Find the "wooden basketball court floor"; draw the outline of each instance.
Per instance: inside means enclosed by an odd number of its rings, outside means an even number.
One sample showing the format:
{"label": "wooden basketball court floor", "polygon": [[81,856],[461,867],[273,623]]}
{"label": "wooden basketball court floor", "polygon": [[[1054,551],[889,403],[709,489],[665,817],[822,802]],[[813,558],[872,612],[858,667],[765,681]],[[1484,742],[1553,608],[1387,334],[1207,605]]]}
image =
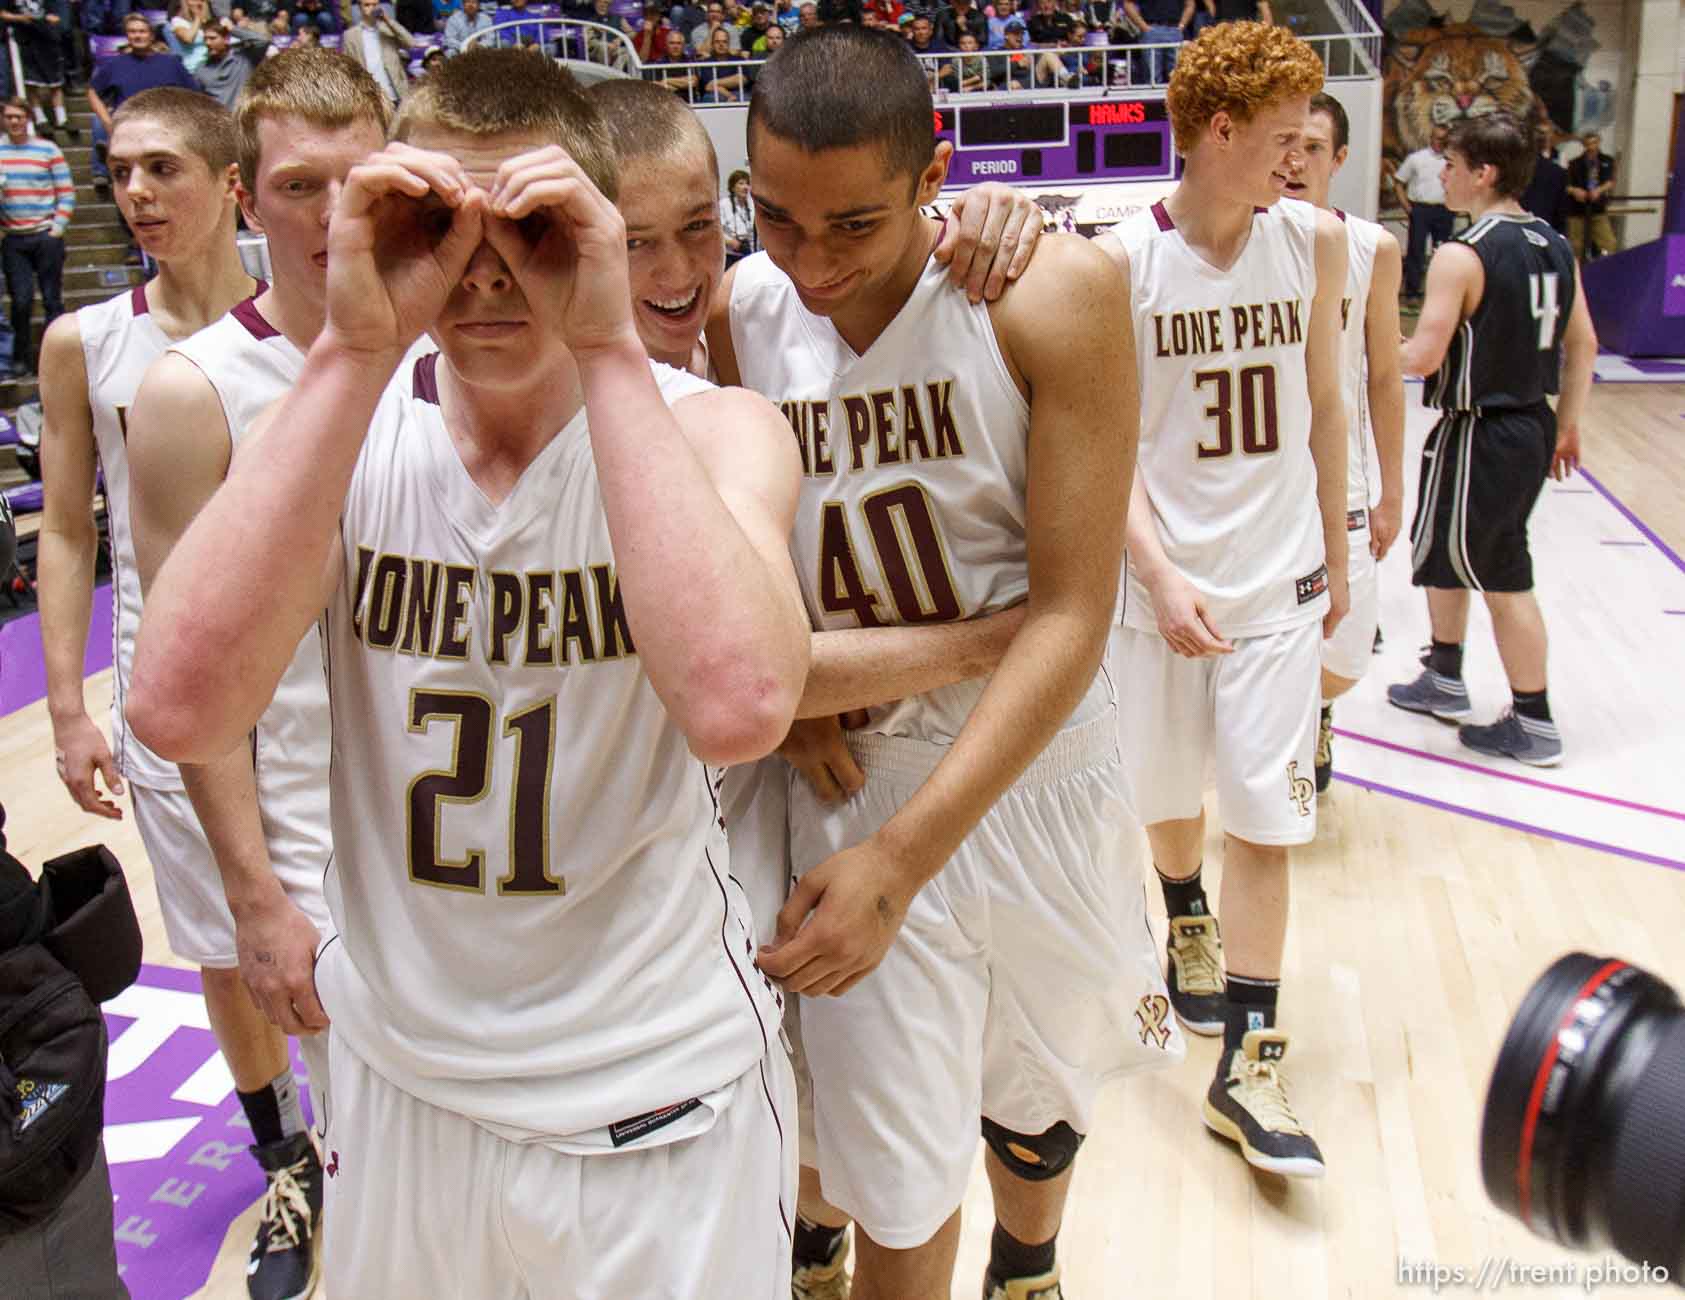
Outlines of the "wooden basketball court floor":
{"label": "wooden basketball court floor", "polygon": [[[1620,384],[1596,387],[1584,447],[1591,474],[1548,488],[1532,523],[1540,591],[1552,635],[1551,696],[1569,753],[1556,771],[1505,768],[1458,749],[1453,730],[1387,707],[1383,686],[1414,674],[1417,647],[1427,639],[1425,607],[1408,583],[1407,536],[1383,566],[1384,649],[1368,679],[1338,708],[1337,783],[1319,805],[1319,839],[1297,855],[1281,1022],[1295,1036],[1288,1063],[1294,1102],[1325,1150],[1330,1174],[1318,1184],[1257,1175],[1199,1123],[1198,1106],[1218,1051],[1215,1041],[1195,1038],[1181,1068],[1110,1085],[1079,1163],[1060,1246],[1071,1300],[1313,1300],[1407,1295],[1431,1289],[1418,1265],[1466,1272],[1442,1291],[1484,1289],[1582,1297],[1599,1256],[1571,1256],[1525,1232],[1490,1206],[1481,1184],[1475,1144],[1489,1073],[1508,1021],[1533,978],[1557,955],[1575,948],[1632,959],[1685,991],[1685,534],[1685,386]],[[132,814],[115,826],[78,814],[55,781],[46,710],[39,703],[0,721],[0,767],[12,846],[28,863],[103,838],[127,864],[152,963],[171,964]],[[992,1222],[980,1163],[970,1189],[954,1297],[976,1297]],[[1484,616],[1477,607],[1466,669],[1479,719],[1492,717],[1507,700]],[[241,1298],[253,1210],[228,1227],[203,1297]],[[1412,388],[1406,491],[1413,500],[1415,459],[1429,420]],[[90,709],[103,723],[111,686],[106,673],[88,680]],[[1668,1295],[1661,1287],[1601,1285],[1591,1291]],[[1206,873],[1220,879],[1220,844],[1213,834]],[[1512,1271],[1535,1264],[1555,1271],[1543,1282]],[[1155,888],[1148,893],[1162,935],[1162,908]]]}

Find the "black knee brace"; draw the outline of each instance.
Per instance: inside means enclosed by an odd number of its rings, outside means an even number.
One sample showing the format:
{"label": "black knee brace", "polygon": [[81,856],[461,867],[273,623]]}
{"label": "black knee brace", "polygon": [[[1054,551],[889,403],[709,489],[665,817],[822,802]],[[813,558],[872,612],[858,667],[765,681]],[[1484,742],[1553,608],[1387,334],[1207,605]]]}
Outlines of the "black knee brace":
{"label": "black knee brace", "polygon": [[982,1121],[982,1136],[990,1148],[1011,1173],[1028,1181],[1044,1181],[1062,1174],[1073,1162],[1085,1137],[1062,1121],[1038,1135],[1026,1135],[1007,1129],[984,1117]]}

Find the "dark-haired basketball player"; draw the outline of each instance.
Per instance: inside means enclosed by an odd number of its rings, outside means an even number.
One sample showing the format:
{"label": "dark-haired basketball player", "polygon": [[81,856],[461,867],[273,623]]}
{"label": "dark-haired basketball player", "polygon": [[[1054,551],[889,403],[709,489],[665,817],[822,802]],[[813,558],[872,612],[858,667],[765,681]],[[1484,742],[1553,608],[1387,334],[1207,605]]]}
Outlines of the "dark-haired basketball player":
{"label": "dark-haired basketball player", "polygon": [[[1453,723],[1472,713],[1461,670],[1470,589],[1482,592],[1512,695],[1512,708],[1491,725],[1461,725],[1459,740],[1479,752],[1542,767],[1560,764],[1564,749],[1547,700],[1547,633],[1535,595],[1526,523],[1547,477],[1570,476],[1581,461],[1581,421],[1598,346],[1571,247],[1563,236],[1519,206],[1537,157],[1527,126],[1505,113],[1460,121],[1451,134],[1444,174],[1449,203],[1472,216],[1469,229],[1434,254],[1421,321],[1403,353],[1406,373],[1428,376],[1423,400],[1444,411],[1424,447],[1416,518],[1412,528],[1414,583],[1427,589],[1432,641],[1416,680],[1388,688],[1391,704]],[[1554,413],[1546,397],[1562,393]]]}
{"label": "dark-haired basketball player", "polygon": [[[749,148],[762,248],[733,268],[709,333],[716,364],[780,404],[801,449],[805,482],[792,547],[816,638],[803,712],[868,711],[846,748],[865,785],[847,802],[830,804],[842,784],[793,783],[790,816],[796,887],[759,966],[802,995],[799,1028],[813,1084],[797,1262],[802,1295],[841,1295],[842,1218],[859,1228],[855,1300],[931,1300],[949,1296],[961,1203],[981,1123],[997,1218],[984,1294],[992,1300],[1059,1295],[1056,1240],[1073,1165],[1102,1075],[1133,1065],[1168,1063],[1180,1052],[1132,881],[1110,684],[1099,671],[1121,553],[1123,497],[1132,469],[1135,394],[1126,288],[1082,241],[1048,236],[1026,273],[991,307],[953,292],[933,254],[940,227],[919,212],[943,184],[951,148],[935,142],[929,85],[903,40],[846,25],[799,35],[766,65],[750,102]],[[991,677],[905,690],[930,664],[895,656],[897,639],[1023,602],[1026,611]],[[835,717],[802,725],[835,734]]]}

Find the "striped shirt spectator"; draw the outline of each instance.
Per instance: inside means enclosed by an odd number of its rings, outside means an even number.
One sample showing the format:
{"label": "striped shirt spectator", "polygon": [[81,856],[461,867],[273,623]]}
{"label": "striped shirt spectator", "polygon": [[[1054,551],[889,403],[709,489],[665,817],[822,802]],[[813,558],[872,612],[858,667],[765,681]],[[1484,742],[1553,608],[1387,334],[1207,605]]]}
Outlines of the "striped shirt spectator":
{"label": "striped shirt spectator", "polygon": [[17,143],[8,135],[0,144],[0,229],[6,234],[50,234],[61,237],[74,212],[75,192],[71,174],[63,154],[53,141],[31,135]]}
{"label": "striped shirt spectator", "polygon": [[64,232],[74,210],[74,186],[65,160],[56,143],[31,136],[31,115],[24,99],[9,99],[0,113],[5,131],[0,147],[0,262],[11,304],[9,324],[13,335],[9,372],[16,379],[34,373],[37,356],[33,327],[34,301],[39,287],[47,325],[63,311],[62,286],[65,257]]}

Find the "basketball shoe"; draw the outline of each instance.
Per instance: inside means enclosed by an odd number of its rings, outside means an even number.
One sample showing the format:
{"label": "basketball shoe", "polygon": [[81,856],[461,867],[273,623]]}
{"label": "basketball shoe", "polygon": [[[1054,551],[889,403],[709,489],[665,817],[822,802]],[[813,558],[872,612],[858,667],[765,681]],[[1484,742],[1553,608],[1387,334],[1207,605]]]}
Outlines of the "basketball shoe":
{"label": "basketball shoe", "polygon": [[1563,760],[1563,746],[1560,734],[1554,722],[1544,721],[1519,715],[1512,710],[1506,713],[1494,723],[1486,725],[1464,725],[1459,728],[1459,739],[1463,745],[1478,752],[1496,757],[1509,757],[1533,766],[1556,766]]}
{"label": "basketball shoe", "polygon": [[1321,709],[1315,756],[1315,788],[1319,795],[1325,793],[1330,785],[1333,772],[1332,755],[1332,704],[1324,704]]}
{"label": "basketball shoe", "polygon": [[1166,983],[1171,1003],[1179,1020],[1191,1031],[1206,1036],[1220,1035],[1224,1029],[1227,1004],[1220,933],[1215,916],[1189,916],[1170,918]]}
{"label": "basketball shoe", "polygon": [[1018,1278],[1002,1281],[998,1279],[991,1273],[986,1273],[982,1300],[1063,1300],[1059,1271],[1056,1267],[1052,1272],[1029,1278]]}
{"label": "basketball shoe", "polygon": [[247,1284],[250,1300],[303,1300],[314,1292],[318,1277],[320,1261],[316,1247],[323,1200],[323,1168],[307,1133],[298,1133],[280,1142],[250,1148],[265,1173],[268,1185],[261,1204],[258,1229],[247,1268]]}
{"label": "basketball shoe", "polygon": [[1392,685],[1387,688],[1388,702],[1399,708],[1429,715],[1444,722],[1458,722],[1470,716],[1472,711],[1466,688],[1462,681],[1425,668],[1413,682]]}
{"label": "basketball shoe", "polygon": [[1295,1116],[1287,1100],[1280,1064],[1290,1043],[1286,1034],[1270,1028],[1247,1031],[1241,1047],[1224,1053],[1203,1105],[1203,1117],[1208,1128],[1238,1144],[1246,1161],[1257,1168],[1288,1177],[1321,1178],[1326,1169],[1318,1146]]}
{"label": "basketball shoe", "polygon": [[792,1300],[848,1300],[852,1281],[845,1267],[849,1251],[849,1237],[845,1234],[839,1241],[830,1259],[821,1265],[809,1265],[796,1268],[792,1276]]}

